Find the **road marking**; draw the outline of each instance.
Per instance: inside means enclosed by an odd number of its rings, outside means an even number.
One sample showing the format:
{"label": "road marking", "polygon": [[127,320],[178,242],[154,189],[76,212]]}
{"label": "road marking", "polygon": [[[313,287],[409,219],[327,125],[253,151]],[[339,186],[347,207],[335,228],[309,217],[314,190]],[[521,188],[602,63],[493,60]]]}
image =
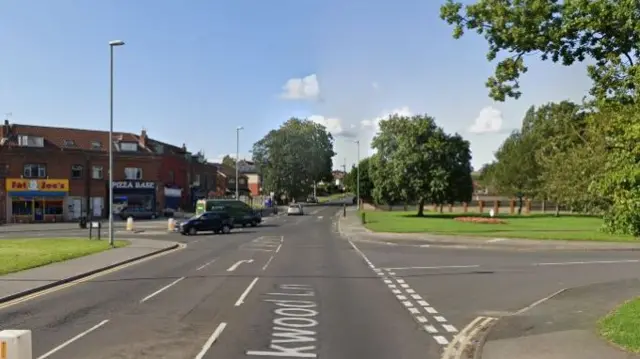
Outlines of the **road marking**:
{"label": "road marking", "polygon": [[240,260],[227,269],[227,272],[231,272],[236,270],[242,263],[253,263],[253,259],[248,259],[250,260]]}
{"label": "road marking", "polygon": [[424,244],[419,246],[419,247],[424,248],[428,248],[432,246],[429,244]]}
{"label": "road marking", "polygon": [[376,268],[364,253],[350,240],[349,241],[350,244],[359,255],[360,253],[360,255],[371,268],[374,269]]}
{"label": "road marking", "polygon": [[280,244],[275,251],[277,254],[279,252],[282,246],[282,244]]}
{"label": "road marking", "polygon": [[420,266],[406,267],[402,267],[384,268],[389,271],[392,270],[407,270],[428,269],[445,269],[466,268],[476,268],[481,266],[479,265],[454,265],[450,266]]}
{"label": "road marking", "polygon": [[457,330],[453,325],[447,324],[443,324],[443,327],[447,332],[452,333],[457,332]]}
{"label": "road marking", "polygon": [[401,291],[397,289],[393,289],[392,292],[392,293],[397,294],[403,293]]}
{"label": "road marking", "polygon": [[413,314],[417,314],[421,313],[418,311],[420,310],[414,307],[410,307],[412,308],[409,308],[409,312]]}
{"label": "road marking", "polygon": [[37,358],[38,359],[45,359],[69,345],[85,336],[98,329],[109,322],[109,320],[104,320],[98,324],[79,334],[70,339],[58,346],[49,351]]}
{"label": "road marking", "polygon": [[77,285],[83,283],[88,282],[92,280],[106,275],[111,274],[123,269],[170,254],[187,247],[186,244],[181,243],[177,248],[163,252],[135,261],[121,265],[105,271],[103,271],[87,277],[45,290],[1,304],[0,305],[0,310],[43,296]]}
{"label": "road marking", "polygon": [[411,295],[412,299],[419,300],[423,299],[422,298],[419,294],[413,294]]}
{"label": "road marking", "polygon": [[563,288],[545,297],[540,299],[529,305],[521,309],[514,313],[514,315],[518,315],[523,313],[544,302],[564,292],[568,288]]}
{"label": "road marking", "polygon": [[635,259],[633,260],[613,260],[591,261],[586,261],[564,262],[554,262],[538,263],[532,264],[535,266],[554,266],[571,265],[575,265],[598,264],[615,264],[632,263],[636,263],[640,262],[640,260]]}
{"label": "road marking", "polygon": [[408,284],[404,283],[400,285],[402,288],[406,288],[405,289],[410,287]]}
{"label": "road marking", "polygon": [[[415,292],[416,291],[411,288],[407,288],[405,291],[410,294],[414,294]],[[416,299],[415,297],[414,299]]]}
{"label": "road marking", "polygon": [[205,268],[216,261],[216,259],[214,259],[210,261],[197,268],[196,271],[199,271]]}
{"label": "road marking", "polygon": [[152,293],[141,300],[140,303],[143,303],[154,297],[159,294],[173,286],[186,278],[187,277],[181,277],[167,285]]}
{"label": "road marking", "polygon": [[318,219],[319,220],[323,219],[323,216],[319,216],[317,217]]}
{"label": "road marking", "polygon": [[244,303],[244,301],[248,295],[249,293],[256,283],[258,281],[259,277],[257,277],[253,279],[253,280],[241,295],[237,301],[236,302],[234,306],[238,307],[239,306]]}
{"label": "road marking", "polygon": [[396,279],[396,280],[399,284],[403,284],[406,282],[402,279]]}
{"label": "road marking", "polygon": [[266,269],[274,258],[273,254],[262,268],[263,271],[266,270]]}
{"label": "road marking", "polygon": [[223,322],[218,325],[218,326],[202,347],[201,351],[196,355],[195,359],[203,359],[207,352],[215,342],[221,334],[225,328],[227,324]]}
{"label": "road marking", "polygon": [[429,303],[423,300],[418,300],[418,304],[421,306],[428,307],[429,305]]}
{"label": "road marking", "polygon": [[398,287],[394,284],[388,284],[388,287],[392,289],[394,289]]}
{"label": "road marking", "polygon": [[505,241],[506,241],[510,240],[506,238],[492,238],[494,239],[487,240],[486,243],[493,243]]}
{"label": "road marking", "polygon": [[389,284],[393,283],[392,282],[391,280],[387,279],[386,280],[385,278],[384,283]]}
{"label": "road marking", "polygon": [[405,307],[413,307],[413,303],[409,301],[404,301],[402,302]]}
{"label": "road marking", "polygon": [[407,297],[404,295],[396,295],[397,299],[402,300],[407,300]]}
{"label": "road marking", "polygon": [[437,333],[438,333],[438,331],[434,326],[430,325],[425,325],[424,328],[427,332],[432,334]]}
{"label": "road marking", "polygon": [[447,321],[446,318],[445,318],[441,316],[434,316],[434,319],[437,321],[443,323],[441,322],[445,322]]}
{"label": "road marking", "polygon": [[438,314],[437,310],[433,309],[435,308],[429,307],[424,307],[424,309],[428,312],[426,313],[433,314]]}
{"label": "road marking", "polygon": [[421,323],[426,323],[428,321],[426,317],[422,316],[416,316],[416,320]]}
{"label": "road marking", "polygon": [[447,345],[449,342],[445,337],[441,336],[433,336],[437,343],[441,345]]}

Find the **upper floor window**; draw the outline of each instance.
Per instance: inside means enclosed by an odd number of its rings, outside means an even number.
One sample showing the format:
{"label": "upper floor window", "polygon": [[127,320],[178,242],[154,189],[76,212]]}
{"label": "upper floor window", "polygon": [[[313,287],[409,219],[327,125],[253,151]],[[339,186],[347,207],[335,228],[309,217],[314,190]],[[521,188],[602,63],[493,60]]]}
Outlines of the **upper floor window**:
{"label": "upper floor window", "polygon": [[25,164],[23,170],[23,176],[26,178],[44,178],[47,176],[46,165],[40,164]]}
{"label": "upper floor window", "polygon": [[75,147],[76,144],[74,140],[70,140],[66,139],[64,141],[64,146],[67,147]]}
{"label": "upper floor window", "polygon": [[104,171],[103,166],[93,166],[92,169],[92,178],[95,179],[103,179],[104,173]]}
{"label": "upper floor window", "polygon": [[247,184],[246,183],[246,179],[241,177],[241,178],[238,179],[238,183],[241,185]]}
{"label": "upper floor window", "polygon": [[98,150],[102,148],[102,146],[101,142],[97,141],[92,141],[91,144],[91,148],[95,150]]}
{"label": "upper floor window", "polygon": [[19,135],[18,138],[18,142],[20,146],[29,147],[44,147],[44,138],[42,137],[26,135]]}
{"label": "upper floor window", "polygon": [[75,179],[79,179],[83,177],[83,169],[84,169],[82,165],[72,165],[71,168],[71,178]]}
{"label": "upper floor window", "polygon": [[194,184],[196,185],[200,185],[200,174],[195,174],[194,179]]}
{"label": "upper floor window", "polygon": [[125,171],[125,179],[130,180],[141,180],[143,176],[142,169],[140,168],[136,168],[126,167],[124,173]]}
{"label": "upper floor window", "polygon": [[120,152],[121,151],[137,151],[138,149],[138,145],[137,143],[129,142],[121,142],[119,145]]}

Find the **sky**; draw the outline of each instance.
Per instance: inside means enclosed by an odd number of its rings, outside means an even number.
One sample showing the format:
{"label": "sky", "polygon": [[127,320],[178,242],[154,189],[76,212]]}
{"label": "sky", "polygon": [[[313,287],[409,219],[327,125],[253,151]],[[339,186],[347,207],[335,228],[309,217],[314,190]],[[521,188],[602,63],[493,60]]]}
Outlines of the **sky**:
{"label": "sky", "polygon": [[496,65],[486,60],[487,41],[472,32],[454,41],[451,27],[439,18],[439,7],[444,0],[408,0],[386,1],[352,0],[192,0],[186,1],[164,0],[1,0],[0,5],[0,113],[14,123],[109,130],[109,40],[124,40],[126,45],[114,48],[114,130],[138,133],[143,129],[153,138],[204,153],[211,160],[218,161],[226,154],[236,155],[236,129],[241,126],[239,146],[240,158],[250,158],[252,144],[293,116],[307,118],[325,125],[335,138],[334,168],[339,169],[346,163],[348,170],[357,160],[359,140],[360,158],[368,156],[378,121],[392,113],[430,115],[448,132],[457,132],[471,142],[474,169],[489,161],[505,137],[520,125],[527,107],[566,99],[580,102],[591,86],[584,65],[565,67],[528,58],[529,71],[522,79],[523,97],[497,104],[490,99],[484,84]]}

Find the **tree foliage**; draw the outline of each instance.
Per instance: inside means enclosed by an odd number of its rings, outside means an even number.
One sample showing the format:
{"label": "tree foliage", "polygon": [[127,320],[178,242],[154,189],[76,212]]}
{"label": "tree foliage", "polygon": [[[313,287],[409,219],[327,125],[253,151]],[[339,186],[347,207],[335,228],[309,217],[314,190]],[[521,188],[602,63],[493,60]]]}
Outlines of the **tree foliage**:
{"label": "tree foliage", "polygon": [[333,150],[333,139],[324,126],[305,119],[291,118],[278,129],[271,131],[260,140],[253,145],[253,159],[262,177],[264,189],[269,192],[274,192],[279,195],[283,194],[292,199],[303,197],[309,194],[314,183],[332,180],[332,158],[335,154]]}
{"label": "tree foliage", "polygon": [[469,143],[457,135],[449,135],[436,125],[434,118],[427,115],[412,116],[410,117],[394,115],[380,122],[380,130],[373,140],[372,147],[378,151],[371,159],[372,180],[374,185],[373,195],[377,201],[389,204],[401,200],[406,201],[414,199],[418,202],[418,215],[423,215],[424,204],[431,202],[438,204],[443,204],[469,200],[473,191],[471,172]]}
{"label": "tree foliage", "polygon": [[566,66],[589,59],[595,64],[588,65],[588,73],[594,83],[590,93],[597,98],[613,98],[618,102],[634,102],[640,78],[638,66],[635,62],[639,55],[638,46],[640,35],[640,3],[635,0],[538,0],[526,1],[480,0],[468,5],[453,0],[449,0],[441,8],[441,18],[454,27],[453,36],[460,39],[467,30],[481,34],[489,44],[487,59],[492,62],[500,53],[508,53],[507,57],[498,62],[494,75],[485,82],[490,91],[490,97],[498,101],[504,101],[506,97],[518,98],[521,94],[519,83],[519,76],[526,72],[525,55],[537,55],[541,59],[560,63]]}
{"label": "tree foliage", "polygon": [[[368,157],[361,160],[359,164],[360,176],[360,196],[363,200],[368,201],[373,199],[373,184],[370,175],[370,164],[372,158]],[[344,182],[346,190],[356,195],[357,189],[358,171],[358,167],[354,165],[351,169],[345,176]]]}

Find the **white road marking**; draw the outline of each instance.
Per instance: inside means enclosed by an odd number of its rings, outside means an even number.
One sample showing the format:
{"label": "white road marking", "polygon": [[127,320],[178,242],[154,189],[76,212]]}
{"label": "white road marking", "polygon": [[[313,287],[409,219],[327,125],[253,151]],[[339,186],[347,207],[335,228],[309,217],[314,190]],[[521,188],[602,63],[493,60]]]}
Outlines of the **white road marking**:
{"label": "white road marking", "polygon": [[402,301],[407,300],[407,297],[403,295],[396,295],[397,299],[402,300]]}
{"label": "white road marking", "polygon": [[271,256],[264,266],[262,268],[263,271],[266,270],[266,269],[271,262],[274,258],[274,256]]}
{"label": "white road marking", "polygon": [[494,239],[487,240],[486,243],[493,243],[498,242],[507,241],[510,239],[504,238],[492,238]]}
{"label": "white road marking", "polygon": [[389,275],[394,276],[397,274],[394,272],[389,272]]}
{"label": "white road marking", "polygon": [[350,244],[359,255],[360,253],[360,255],[371,268],[375,269],[375,267],[365,254],[350,240],[349,241]]}
{"label": "white road marking", "polygon": [[635,263],[639,263],[640,260],[635,259],[633,260],[613,260],[591,261],[586,261],[564,262],[554,262],[538,263],[532,264],[535,266],[553,266],[572,265],[576,265],[599,264],[612,264]]}
{"label": "white road marking", "polygon": [[453,265],[449,266],[422,266],[406,267],[402,267],[384,268],[388,270],[409,270],[430,269],[445,269],[466,268],[476,268],[481,266],[479,265]]}
{"label": "white road marking", "polygon": [[424,328],[427,332],[432,334],[437,333],[438,333],[438,331],[434,326],[430,325],[425,325]]}
{"label": "white road marking", "polygon": [[434,319],[437,321],[443,323],[441,322],[445,322],[447,321],[444,317],[440,316],[434,316]]}
{"label": "white road marking", "polygon": [[104,320],[98,324],[79,334],[68,340],[37,358],[38,359],[43,359],[47,358],[52,355],[69,345],[85,336],[101,327],[109,322],[109,320]]}
{"label": "white road marking", "polygon": [[244,303],[244,301],[251,290],[259,279],[258,277],[257,277],[253,279],[253,280],[241,295],[236,302],[234,306],[238,307],[239,306]]}
{"label": "white road marking", "polygon": [[185,279],[185,277],[180,277],[180,278],[161,288],[155,292],[152,293],[141,300],[140,303],[143,303],[154,297],[164,291],[168,289],[181,281]]}
{"label": "white road marking", "polygon": [[545,297],[540,299],[529,305],[528,306],[521,309],[514,313],[516,315],[521,314],[544,302],[562,293],[567,289],[563,288]]}
{"label": "white road marking", "polygon": [[438,314],[437,310],[433,309],[435,308],[429,307],[424,307],[424,309],[428,312],[426,313],[433,314]]}
{"label": "white road marking", "polygon": [[214,259],[210,261],[197,268],[196,271],[199,271],[205,268],[216,261],[216,259]]}
{"label": "white road marking", "polygon": [[437,343],[441,345],[447,345],[449,342],[445,337],[441,336],[433,336]]}
{"label": "white road marking", "polygon": [[457,330],[453,325],[447,324],[443,324],[443,327],[447,332],[452,333],[457,332]]}
{"label": "white road marking", "polygon": [[409,285],[405,283],[406,284],[403,284],[399,285],[403,288],[406,288],[404,289],[411,287]]}
{"label": "white road marking", "polygon": [[418,294],[413,294],[411,295],[412,299],[418,300],[422,300],[422,297]]}
{"label": "white road marking", "polygon": [[413,307],[413,303],[409,301],[406,301],[402,302],[405,307]]}
{"label": "white road marking", "polygon": [[392,293],[397,294],[403,293],[401,291],[397,289],[393,289],[392,292]]}
{"label": "white road marking", "polygon": [[239,266],[243,263],[252,263],[253,261],[253,259],[248,259],[250,260],[241,260],[237,262],[227,269],[228,272],[235,271],[238,267]]}
{"label": "white road marking", "polygon": [[421,245],[418,247],[424,248],[428,248],[432,245],[426,244],[422,245]]}
{"label": "white road marking", "polygon": [[418,308],[412,307],[410,309],[409,307],[409,312],[413,314],[418,314],[420,313]]}
{"label": "white road marking", "polygon": [[375,273],[379,276],[383,276],[386,275],[382,272],[377,272]]}
{"label": "white road marking", "polygon": [[394,284],[388,284],[388,287],[392,289],[394,289],[398,287]]}
{"label": "white road marking", "polygon": [[406,282],[402,279],[396,279],[397,282],[401,284],[405,283]]}
{"label": "white road marking", "polygon": [[282,244],[280,244],[275,251],[277,254],[279,252],[282,246]]}
{"label": "white road marking", "polygon": [[422,323],[426,323],[428,321],[426,317],[422,316],[416,316],[416,318],[418,321],[418,322]]}
{"label": "white road marking", "polygon": [[406,291],[406,292],[410,294],[414,294],[415,292],[416,291],[411,288],[407,288]]}
{"label": "white road marking", "polygon": [[323,216],[318,216],[317,219],[319,220],[323,219]]}
{"label": "white road marking", "polygon": [[391,280],[387,279],[386,280],[385,278],[384,283],[389,284],[393,283],[392,282]]}
{"label": "white road marking", "polygon": [[428,307],[429,305],[429,303],[423,300],[419,300],[418,303],[421,306]]}
{"label": "white road marking", "polygon": [[215,342],[217,339],[221,334],[225,328],[227,324],[223,322],[218,325],[218,326],[214,331],[213,333],[205,343],[202,348],[200,352],[196,355],[195,359],[203,359],[207,352]]}

